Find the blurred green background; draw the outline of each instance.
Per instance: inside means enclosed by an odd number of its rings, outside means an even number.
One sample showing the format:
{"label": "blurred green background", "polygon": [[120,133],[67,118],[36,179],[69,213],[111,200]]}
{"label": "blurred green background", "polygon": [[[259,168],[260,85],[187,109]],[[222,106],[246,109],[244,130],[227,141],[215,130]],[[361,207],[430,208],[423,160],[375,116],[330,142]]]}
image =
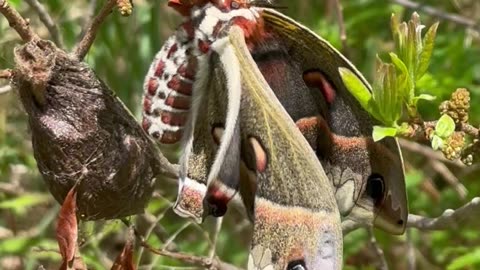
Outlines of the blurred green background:
{"label": "blurred green background", "polygon": [[[30,137],[25,114],[14,91],[0,92],[0,269],[35,269],[42,264],[47,269],[57,269],[60,261],[54,234],[54,222],[59,206],[49,194],[37,171],[30,144]],[[166,7],[166,1],[134,0],[135,8],[131,17],[123,17],[116,11],[102,27],[97,39],[86,60],[138,117],[143,79],[153,57],[165,38],[172,32],[180,18]],[[441,21],[429,74],[419,84],[420,91],[438,96],[435,102],[423,102],[419,108],[426,119],[438,119],[438,104],[449,97],[451,92],[459,87],[469,88],[472,96],[471,123],[477,125],[480,121],[480,0],[419,0],[415,2],[477,22],[476,29],[437,18],[418,10],[424,24],[428,26],[439,20]],[[405,236],[392,236],[376,231],[377,240],[385,253],[390,269],[480,269],[480,224],[462,224],[447,231],[435,232],[422,232],[410,229]],[[480,193],[480,171],[478,166],[467,168],[451,162],[440,163],[450,174],[438,170],[438,164],[416,153],[405,151],[410,212],[427,216],[438,216],[447,208],[455,209]],[[366,0],[342,0],[347,35],[348,57],[371,82],[376,54],[383,56],[394,48],[389,26],[391,13],[395,13],[406,21],[413,11],[390,1]],[[176,195],[174,184],[161,184],[145,215],[134,219],[142,232],[151,229],[148,239],[153,246],[162,247],[167,243],[168,248],[198,255],[208,255],[214,241],[214,222],[210,219],[202,227],[176,217],[169,208]],[[93,269],[107,269],[123,246],[126,235],[126,228],[118,221],[82,223],[80,235],[82,254],[86,263]],[[284,0],[278,4],[287,8],[281,10],[314,30],[340,49],[341,45],[334,0]],[[104,1],[56,0],[44,0],[43,3],[57,23],[67,50],[71,50],[76,43],[85,23]],[[216,243],[216,254],[225,261],[241,266],[246,266],[249,226],[234,209],[227,216]],[[369,245],[369,237],[366,231],[358,230],[345,237],[345,269],[377,269],[378,258]],[[15,32],[10,29],[6,20],[0,16],[0,69],[13,67],[12,53],[19,40]],[[136,256],[143,269],[195,269],[181,264],[177,261],[152,255],[147,252],[137,252]],[[23,0],[10,0],[11,4],[30,20],[31,24],[42,37],[49,38],[48,30],[39,22],[37,13]],[[0,89],[8,83],[0,79]]]}

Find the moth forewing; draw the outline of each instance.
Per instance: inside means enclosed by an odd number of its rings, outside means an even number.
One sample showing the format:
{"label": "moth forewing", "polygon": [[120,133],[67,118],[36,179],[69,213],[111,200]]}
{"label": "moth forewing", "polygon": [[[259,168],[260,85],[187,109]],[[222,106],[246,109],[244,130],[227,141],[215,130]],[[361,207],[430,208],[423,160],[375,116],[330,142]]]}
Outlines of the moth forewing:
{"label": "moth forewing", "polygon": [[[173,1],[169,2],[184,16],[189,16],[189,21],[181,25],[189,39],[185,42],[190,46],[186,53],[194,59],[198,59],[192,92],[193,101],[185,131],[181,164],[181,182],[178,199],[175,208],[179,214],[191,216],[200,221],[198,214],[220,216],[225,213],[227,202],[235,195],[239,181],[240,153],[238,118],[241,92],[240,74],[232,52],[221,38],[222,30],[237,20],[244,24],[254,25],[259,15],[255,9],[247,8],[244,2],[236,6],[232,5],[228,2],[204,1],[184,2]],[[223,67],[226,73],[223,87],[228,91],[224,95],[227,99],[222,99],[211,95],[208,84],[215,80],[212,70]],[[218,65],[210,66],[211,57],[217,53],[221,60]],[[222,129],[222,138],[214,140],[217,133],[212,127],[216,129]],[[205,204],[199,208],[198,198],[202,197]],[[209,104],[216,101],[227,102],[223,103]],[[207,190],[202,193],[203,185]],[[192,182],[192,188],[188,187]],[[205,106],[204,102],[210,103]]]}
{"label": "moth forewing", "polygon": [[[240,111],[240,120],[242,143],[250,145],[256,162],[245,162],[254,164],[255,168],[247,168],[255,173],[257,182],[253,214],[254,220],[254,229],[249,264],[254,269],[285,269],[297,263],[309,269],[342,269],[342,235],[339,214],[332,188],[319,161],[310,147],[274,94],[258,69],[247,47],[241,29],[233,26],[229,34],[229,41],[239,62],[242,82],[242,105]],[[271,254],[270,260],[264,260],[258,252]]]}
{"label": "moth forewing", "polygon": [[[323,84],[330,84],[334,89],[334,95],[323,95],[327,103],[327,113],[323,116],[325,123],[322,133],[333,133],[330,143],[320,142],[316,151],[337,191],[337,199],[343,207],[347,201],[350,205],[343,214],[348,218],[353,218],[358,222],[369,225],[373,224],[391,233],[400,234],[404,232],[408,210],[404,176],[403,163],[398,145],[395,139],[387,138],[375,144],[371,138],[372,129],[375,122],[348,91],[345,87],[338,72],[338,67],[346,67],[358,76],[368,89],[372,89],[359,71],[339,52],[326,41],[307,28],[286,16],[272,9],[265,9],[262,14],[267,30],[276,35],[276,39],[281,40],[282,46],[288,49],[289,60],[301,68],[301,72],[312,70],[318,70],[325,78]],[[353,187],[341,181],[338,177],[345,179],[355,179]],[[383,190],[381,194],[371,194],[378,188]],[[372,181],[378,176],[383,181]],[[323,151],[322,147],[326,147],[328,151]],[[318,134],[320,139],[324,135]],[[378,182],[381,187],[375,186]],[[344,201],[349,195],[350,199]]]}
{"label": "moth forewing", "polygon": [[240,74],[240,67],[232,47],[229,43],[227,38],[223,38],[216,41],[212,44],[212,50],[218,54],[221,65],[225,73],[226,82],[225,86],[227,90],[227,110],[224,130],[220,139],[220,145],[213,164],[210,170],[207,180],[207,186],[211,187],[216,184],[215,180],[219,179],[219,173],[223,174],[220,178],[238,183],[239,179],[240,153],[239,128],[238,124],[239,120],[240,104],[242,84]]}
{"label": "moth forewing", "polygon": [[[203,127],[205,124],[204,119],[198,115],[202,115],[202,104],[206,99],[207,90],[210,77],[210,71],[209,58],[205,55],[200,55],[197,60],[199,68],[195,77],[195,81],[192,92],[192,103],[187,122],[184,131],[181,143],[183,151],[180,160],[179,190],[176,202],[173,208],[176,213],[181,216],[194,219],[197,223],[201,223],[204,215],[203,202],[206,191],[206,168],[201,169],[204,161],[208,156],[202,155],[198,156],[194,154],[194,141],[198,138],[195,133],[198,126]],[[191,160],[196,160],[196,163],[202,163],[192,168]],[[200,175],[189,175],[188,171],[196,171]],[[201,137],[202,140],[208,140],[208,138]]]}
{"label": "moth forewing", "polygon": [[[182,180],[185,184],[181,187],[175,208],[177,213],[189,216],[200,222],[208,215],[221,216],[225,214],[228,202],[235,196],[238,188],[240,173],[240,136],[238,116],[240,108],[241,87],[239,67],[232,50],[224,40],[220,39],[211,44],[212,52],[208,59],[208,64],[202,64],[203,60],[198,62],[201,72],[196,77],[203,82],[200,87],[196,87],[194,93],[191,119],[186,128],[187,140],[182,161]],[[211,89],[214,83],[219,83],[224,91],[216,93]],[[218,64],[210,65],[211,57],[220,59]],[[220,69],[225,75],[219,78],[214,71]]]}

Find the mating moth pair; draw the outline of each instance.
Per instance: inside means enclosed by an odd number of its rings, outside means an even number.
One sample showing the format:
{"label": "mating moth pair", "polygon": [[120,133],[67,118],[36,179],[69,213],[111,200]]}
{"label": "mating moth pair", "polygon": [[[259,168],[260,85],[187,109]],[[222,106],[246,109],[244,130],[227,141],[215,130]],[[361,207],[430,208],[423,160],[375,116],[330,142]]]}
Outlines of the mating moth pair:
{"label": "mating moth pair", "polygon": [[341,67],[350,69],[369,87],[368,83],[352,64],[327,42],[305,27],[273,9],[271,1],[225,0],[170,0],[168,4],[184,17],[184,21],[164,45],[153,61],[145,81],[143,106],[144,116],[142,125],[146,132],[163,144],[180,144],[182,150],[179,192],[174,209],[181,216],[193,218],[200,222],[208,215],[221,216],[225,214],[228,202],[235,198],[240,198],[254,226],[248,269],[342,269],[342,220],[376,226],[394,234],[403,233],[408,212],[402,160],[397,142],[391,137],[376,143],[370,138],[374,122],[344,86],[338,70]]}

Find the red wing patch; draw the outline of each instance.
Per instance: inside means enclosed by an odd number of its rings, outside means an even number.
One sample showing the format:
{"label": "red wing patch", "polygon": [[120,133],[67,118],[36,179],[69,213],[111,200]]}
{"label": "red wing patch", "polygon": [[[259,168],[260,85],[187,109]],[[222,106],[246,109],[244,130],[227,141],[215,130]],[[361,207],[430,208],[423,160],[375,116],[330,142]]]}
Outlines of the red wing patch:
{"label": "red wing patch", "polygon": [[328,80],[325,77],[320,71],[312,70],[314,71],[308,71],[304,73],[303,78],[305,82],[308,87],[317,88],[321,91],[327,103],[330,104],[335,100],[336,94],[335,90]]}

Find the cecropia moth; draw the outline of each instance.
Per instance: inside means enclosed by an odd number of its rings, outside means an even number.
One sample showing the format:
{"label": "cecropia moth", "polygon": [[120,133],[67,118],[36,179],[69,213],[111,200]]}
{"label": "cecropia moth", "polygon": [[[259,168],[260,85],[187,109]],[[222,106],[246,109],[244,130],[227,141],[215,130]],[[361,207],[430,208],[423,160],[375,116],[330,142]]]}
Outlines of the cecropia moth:
{"label": "cecropia moth", "polygon": [[181,163],[181,176],[177,201],[174,208],[177,213],[200,221],[207,215],[222,216],[229,202],[238,192],[254,225],[254,229],[248,269],[341,269],[342,240],[339,211],[343,218],[366,224],[373,224],[392,233],[403,233],[407,210],[402,161],[396,140],[387,139],[375,144],[370,137],[373,121],[344,87],[338,72],[339,67],[350,68],[368,86],[359,72],[337,51],[327,42],[291,19],[271,9],[258,6],[271,4],[266,1],[193,1],[172,0],[168,3],[185,17],[185,21],[165,44],[154,60],[145,81],[143,128],[161,143],[181,143],[183,152]]}

